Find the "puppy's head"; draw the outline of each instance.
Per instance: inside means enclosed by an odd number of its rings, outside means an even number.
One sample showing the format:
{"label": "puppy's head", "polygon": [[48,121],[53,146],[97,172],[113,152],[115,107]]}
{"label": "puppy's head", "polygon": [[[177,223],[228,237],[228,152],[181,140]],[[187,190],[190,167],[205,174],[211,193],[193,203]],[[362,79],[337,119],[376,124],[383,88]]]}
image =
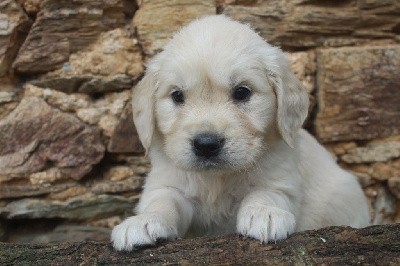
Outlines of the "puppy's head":
{"label": "puppy's head", "polygon": [[268,44],[257,34],[247,26],[231,20],[224,16],[211,16],[193,22],[178,32],[162,51],[149,62],[145,76],[135,89],[133,96],[133,107],[134,121],[144,147],[148,150],[157,143],[157,149],[161,149],[177,166],[188,170],[211,169],[242,169],[255,163],[271,141],[282,139],[290,146],[294,146],[294,138],[307,115],[308,97],[301,84],[291,71],[281,50]]}

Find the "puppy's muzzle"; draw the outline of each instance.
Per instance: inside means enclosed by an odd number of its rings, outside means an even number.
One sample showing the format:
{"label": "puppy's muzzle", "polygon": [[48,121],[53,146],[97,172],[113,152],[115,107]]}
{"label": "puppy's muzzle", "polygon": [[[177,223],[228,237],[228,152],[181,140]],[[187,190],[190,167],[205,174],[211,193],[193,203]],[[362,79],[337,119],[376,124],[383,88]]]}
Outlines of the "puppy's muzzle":
{"label": "puppy's muzzle", "polygon": [[192,145],[193,149],[193,150],[196,156],[209,159],[210,158],[215,157],[219,155],[225,143],[225,138],[222,137],[218,135],[211,133],[203,133],[198,135],[194,138]]}

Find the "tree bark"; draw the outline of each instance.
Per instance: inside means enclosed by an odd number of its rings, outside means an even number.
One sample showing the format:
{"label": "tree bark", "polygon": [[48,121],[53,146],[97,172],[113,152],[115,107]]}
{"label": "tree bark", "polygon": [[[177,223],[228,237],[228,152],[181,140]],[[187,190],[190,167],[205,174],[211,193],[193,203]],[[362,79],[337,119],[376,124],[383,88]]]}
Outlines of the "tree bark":
{"label": "tree bark", "polygon": [[287,239],[268,244],[262,244],[258,241],[236,235],[231,235],[180,240],[173,242],[163,243],[155,247],[150,247],[130,252],[115,252],[109,242],[98,242],[62,243],[40,245],[14,244],[0,243],[0,265],[116,265],[139,264],[203,264],[207,265],[214,264],[222,265],[233,264],[253,265],[257,264],[276,265],[310,265],[321,264],[350,265],[357,264],[400,265],[400,224],[373,226],[361,229],[355,229],[348,227],[330,227],[317,230],[295,233]]}

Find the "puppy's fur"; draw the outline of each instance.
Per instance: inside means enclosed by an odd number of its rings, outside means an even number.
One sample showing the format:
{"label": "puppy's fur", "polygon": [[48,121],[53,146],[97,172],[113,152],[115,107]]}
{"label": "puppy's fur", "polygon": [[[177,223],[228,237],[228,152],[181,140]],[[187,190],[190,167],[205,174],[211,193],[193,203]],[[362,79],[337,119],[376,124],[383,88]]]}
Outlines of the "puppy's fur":
{"label": "puppy's fur", "polygon": [[[152,169],[147,178],[142,196],[137,207],[137,216],[130,217],[114,228],[112,235],[113,246],[118,250],[131,250],[137,246],[154,244],[160,239],[171,240],[185,236],[189,230],[193,232],[215,234],[236,232],[265,242],[286,238],[292,232],[334,225],[366,226],[369,222],[369,213],[365,197],[355,177],[339,168],[330,155],[313,137],[300,128],[307,115],[308,96],[304,88],[291,71],[281,50],[268,44],[247,26],[220,15],[207,17],[193,22],[178,32],[162,51],[149,62],[146,74],[134,91],[133,98],[134,121],[140,138],[152,161]],[[220,137],[222,147],[217,155],[206,157],[196,154],[193,142],[201,133]],[[233,95],[238,87],[246,87],[252,92],[248,99],[238,101]],[[180,92],[183,100],[174,101],[174,91]]]}

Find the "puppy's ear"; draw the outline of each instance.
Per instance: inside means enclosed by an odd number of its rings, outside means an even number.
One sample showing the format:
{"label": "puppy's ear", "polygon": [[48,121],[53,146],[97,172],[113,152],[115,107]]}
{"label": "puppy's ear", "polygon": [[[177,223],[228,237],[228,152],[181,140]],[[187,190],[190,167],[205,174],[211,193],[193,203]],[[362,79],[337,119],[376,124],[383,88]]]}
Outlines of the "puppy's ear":
{"label": "puppy's ear", "polygon": [[280,59],[279,70],[269,75],[273,81],[273,85],[277,99],[277,123],[279,131],[284,140],[290,147],[294,148],[294,139],[297,133],[298,132],[307,116],[309,103],[308,94],[301,82],[299,81],[290,68],[283,54],[282,54]]}
{"label": "puppy's ear", "polygon": [[151,143],[154,131],[154,125],[155,121],[154,116],[154,93],[155,93],[157,84],[153,75],[148,72],[143,78],[136,86],[133,90],[132,99],[132,104],[133,120],[139,136],[139,138],[146,151],[146,155],[148,153]]}

